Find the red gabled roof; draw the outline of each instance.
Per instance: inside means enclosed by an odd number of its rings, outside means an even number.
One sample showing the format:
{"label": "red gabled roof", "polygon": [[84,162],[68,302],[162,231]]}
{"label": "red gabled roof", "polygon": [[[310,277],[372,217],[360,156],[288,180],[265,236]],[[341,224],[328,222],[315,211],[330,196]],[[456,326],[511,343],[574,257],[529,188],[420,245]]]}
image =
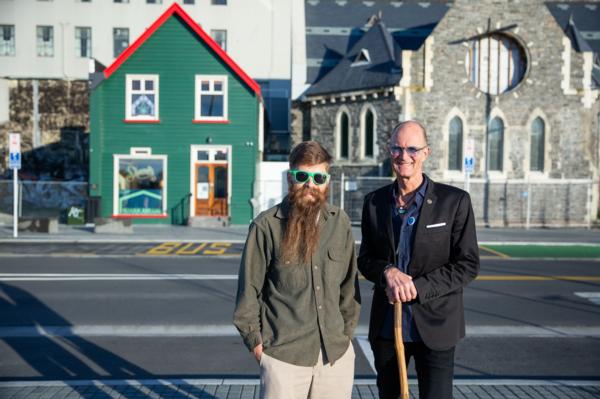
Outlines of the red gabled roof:
{"label": "red gabled roof", "polygon": [[261,96],[260,87],[257,82],[247,75],[227,54],[177,3],[173,3],[139,38],[122,52],[115,60],[112,64],[103,71],[105,79],[109,77],[160,27],[161,27],[166,20],[175,14],[179,16],[202,40],[220,58],[225,62],[244,83],[258,95]]}

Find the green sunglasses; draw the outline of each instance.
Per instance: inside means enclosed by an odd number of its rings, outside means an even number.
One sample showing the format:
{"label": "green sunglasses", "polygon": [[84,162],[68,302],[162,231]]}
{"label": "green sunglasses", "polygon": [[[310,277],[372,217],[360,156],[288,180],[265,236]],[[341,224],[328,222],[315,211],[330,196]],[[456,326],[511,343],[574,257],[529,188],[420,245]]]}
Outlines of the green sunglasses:
{"label": "green sunglasses", "polygon": [[326,183],[330,175],[326,173],[316,172],[311,172],[300,170],[291,170],[289,171],[292,176],[295,183],[299,184],[303,184],[307,182],[311,177],[315,185],[321,185]]}

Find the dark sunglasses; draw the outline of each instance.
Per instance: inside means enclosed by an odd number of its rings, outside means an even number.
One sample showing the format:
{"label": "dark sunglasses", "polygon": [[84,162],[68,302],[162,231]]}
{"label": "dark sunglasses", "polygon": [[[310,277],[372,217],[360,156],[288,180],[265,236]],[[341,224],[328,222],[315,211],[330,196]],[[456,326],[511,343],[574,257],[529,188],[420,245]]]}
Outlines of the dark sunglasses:
{"label": "dark sunglasses", "polygon": [[295,183],[299,184],[303,184],[307,182],[311,177],[314,184],[317,185],[321,185],[326,183],[330,175],[326,173],[316,172],[311,172],[300,170],[291,170],[289,171],[292,176]]}

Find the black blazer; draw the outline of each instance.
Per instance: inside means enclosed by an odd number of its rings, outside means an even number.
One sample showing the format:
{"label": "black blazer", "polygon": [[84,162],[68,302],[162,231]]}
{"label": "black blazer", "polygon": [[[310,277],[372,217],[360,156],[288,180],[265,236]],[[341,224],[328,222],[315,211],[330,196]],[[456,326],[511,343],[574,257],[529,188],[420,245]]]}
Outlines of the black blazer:
{"label": "black blazer", "polygon": [[[478,275],[479,267],[479,255],[474,218],[469,193],[454,187],[434,182],[424,175],[428,183],[415,233],[409,270],[417,290],[417,298],[412,305],[415,323],[425,344],[433,350],[445,350],[454,346],[465,334],[463,299],[463,288]],[[358,259],[358,268],[367,279],[375,283],[369,330],[369,339],[371,343],[378,337],[389,305],[384,289],[383,269],[390,263],[395,264],[394,234],[392,224],[392,190],[395,182],[370,193],[365,197],[362,215],[362,239]]]}

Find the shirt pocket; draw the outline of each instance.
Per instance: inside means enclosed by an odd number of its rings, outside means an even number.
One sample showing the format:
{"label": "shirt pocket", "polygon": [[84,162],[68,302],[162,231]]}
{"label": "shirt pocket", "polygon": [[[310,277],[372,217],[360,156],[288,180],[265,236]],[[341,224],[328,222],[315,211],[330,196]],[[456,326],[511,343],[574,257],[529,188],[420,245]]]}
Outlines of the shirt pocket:
{"label": "shirt pocket", "polygon": [[308,284],[307,266],[296,262],[285,261],[282,259],[275,259],[271,268],[270,275],[270,279],[277,291],[288,294],[291,294],[306,289]]}
{"label": "shirt pocket", "polygon": [[330,247],[327,251],[327,262],[325,266],[325,276],[328,284],[333,285],[339,285],[342,281],[346,274],[347,269],[344,264],[345,254],[345,249],[342,247]]}

